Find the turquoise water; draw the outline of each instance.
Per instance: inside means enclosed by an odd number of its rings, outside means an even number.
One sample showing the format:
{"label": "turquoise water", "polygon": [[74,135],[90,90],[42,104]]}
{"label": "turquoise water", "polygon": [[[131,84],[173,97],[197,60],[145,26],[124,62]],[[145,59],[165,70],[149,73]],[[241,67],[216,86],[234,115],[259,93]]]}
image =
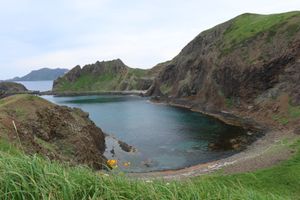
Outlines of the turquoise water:
{"label": "turquoise water", "polygon": [[[126,171],[141,172],[172,169],[177,169],[226,157],[238,151],[226,147],[216,150],[212,150],[208,147],[210,143],[221,143],[230,139],[241,135],[245,135],[245,131],[239,128],[226,125],[217,120],[205,116],[201,114],[178,108],[163,105],[153,104],[144,98],[132,96],[92,96],[70,97],[61,97],[45,96],[43,97],[57,104],[80,108],[90,114],[90,118],[94,121],[97,126],[101,127],[103,131],[135,147],[137,152],[132,153],[122,152],[113,140],[108,139],[107,144],[108,148],[114,148],[114,155],[110,150],[106,152],[106,157],[117,159],[121,165],[120,168]],[[131,162],[129,167],[122,166],[122,162]]]}
{"label": "turquoise water", "polygon": [[17,81],[15,82],[23,84],[28,90],[36,91],[40,91],[42,92],[52,90],[53,81]]}

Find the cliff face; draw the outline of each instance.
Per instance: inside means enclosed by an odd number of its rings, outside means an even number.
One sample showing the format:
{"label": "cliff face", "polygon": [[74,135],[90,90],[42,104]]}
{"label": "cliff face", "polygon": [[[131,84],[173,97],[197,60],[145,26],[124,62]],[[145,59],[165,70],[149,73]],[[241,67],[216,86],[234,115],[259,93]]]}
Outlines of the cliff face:
{"label": "cliff face", "polygon": [[58,106],[38,97],[29,95],[16,95],[1,99],[0,106],[0,139],[5,138],[19,146],[26,152],[31,154],[36,153],[47,157],[51,159],[70,162],[72,164],[85,164],[97,169],[101,169],[106,160],[103,154],[105,150],[105,136],[101,129],[96,127],[96,125],[88,118],[88,114],[79,109],[73,109],[66,107]]}
{"label": "cliff face", "polygon": [[27,91],[26,87],[21,84],[13,82],[0,82],[0,92],[22,92]]}
{"label": "cliff face", "polygon": [[21,84],[13,82],[0,82],[0,99],[10,95],[11,94],[15,93],[24,92],[28,91],[26,87]]}
{"label": "cliff face", "polygon": [[[300,101],[300,12],[291,12],[282,14],[268,15],[244,14],[204,32],[199,35],[193,40],[181,51],[179,55],[169,62],[165,63],[162,71],[156,79],[149,92],[150,95],[165,95],[171,102],[183,104],[188,101],[189,106],[195,107],[201,107],[206,110],[215,110],[241,108],[250,108],[263,105],[276,106],[275,104],[281,102],[280,99],[286,99],[284,105],[276,105],[280,107],[288,107],[294,109],[298,118]],[[278,113],[278,116],[284,116],[284,113]],[[284,112],[288,112],[286,108]],[[278,111],[281,112],[279,107]]]}
{"label": "cliff face", "polygon": [[[105,62],[100,62],[90,65],[86,65],[82,69],[78,65],[63,77],[54,82],[54,91],[111,91],[134,90],[147,90],[147,94],[151,96],[162,96],[170,102],[205,111],[218,111],[225,110],[258,119],[268,119],[270,123],[285,125],[290,124],[296,124],[300,117],[300,12],[291,12],[287,13],[269,15],[245,14],[241,15],[231,20],[201,33],[193,40],[172,60],[159,64],[150,70],[141,70],[129,68],[120,60],[116,60]],[[258,113],[266,113],[264,118]]]}
{"label": "cliff face", "polygon": [[94,64],[86,65],[82,68],[79,66],[77,66],[71,70],[64,76],[54,81],[53,90],[59,92],[68,92],[72,91],[77,92],[112,91],[135,90],[147,90],[151,86],[153,81],[153,77],[149,70],[136,69],[130,68],[123,63],[120,59],[115,60],[99,62],[99,61]]}

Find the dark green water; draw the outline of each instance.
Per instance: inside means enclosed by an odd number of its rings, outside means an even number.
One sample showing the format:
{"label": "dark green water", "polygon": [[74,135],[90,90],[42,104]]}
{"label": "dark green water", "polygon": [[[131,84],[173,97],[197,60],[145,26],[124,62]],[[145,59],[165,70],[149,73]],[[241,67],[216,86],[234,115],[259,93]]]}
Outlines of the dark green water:
{"label": "dark green water", "polygon": [[[246,134],[244,130],[224,124],[217,120],[205,116],[201,114],[178,108],[162,105],[153,104],[141,97],[125,96],[94,96],[72,97],[61,97],[45,96],[45,98],[57,104],[80,108],[89,113],[92,120],[105,132],[135,147],[138,151],[134,153],[128,153],[121,151],[116,142],[111,138],[107,138],[107,145],[109,149],[106,153],[107,157],[117,159],[121,165],[120,168],[126,171],[140,172],[182,168],[197,164],[215,160],[229,156],[238,151],[225,147],[224,149],[212,150],[208,147],[210,143],[221,143],[237,137]],[[124,167],[121,163],[130,161],[130,167]],[[111,155],[110,148],[114,148],[115,154]]]}

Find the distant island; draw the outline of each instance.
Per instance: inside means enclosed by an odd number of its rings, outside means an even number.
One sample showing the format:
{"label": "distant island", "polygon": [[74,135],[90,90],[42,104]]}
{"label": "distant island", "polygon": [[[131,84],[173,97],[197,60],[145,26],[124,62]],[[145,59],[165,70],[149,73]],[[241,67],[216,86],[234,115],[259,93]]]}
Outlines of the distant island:
{"label": "distant island", "polygon": [[58,68],[54,69],[46,68],[42,68],[40,69],[31,71],[30,73],[22,77],[16,77],[12,79],[7,80],[9,81],[39,81],[54,80],[68,72],[68,69]]}

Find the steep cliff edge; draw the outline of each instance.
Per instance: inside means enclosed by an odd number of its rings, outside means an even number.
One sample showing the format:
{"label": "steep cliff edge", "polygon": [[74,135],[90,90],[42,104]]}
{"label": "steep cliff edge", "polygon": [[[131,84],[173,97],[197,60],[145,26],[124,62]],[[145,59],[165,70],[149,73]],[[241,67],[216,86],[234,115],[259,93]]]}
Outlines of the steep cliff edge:
{"label": "steep cliff edge", "polygon": [[240,115],[254,118],[258,120],[263,119],[266,123],[285,126],[290,125],[295,125],[299,122],[300,114],[300,12],[291,12],[287,13],[269,15],[243,14],[233,19],[201,33],[193,40],[172,60],[164,64],[163,69],[154,82],[148,92],[149,95],[165,96],[169,102],[190,107],[194,109],[210,111],[219,110],[226,110]]}
{"label": "steep cliff edge", "polygon": [[96,127],[96,125],[88,118],[88,114],[79,109],[58,106],[38,97],[29,95],[14,95],[0,100],[0,138],[4,139],[16,144],[27,153],[31,154],[36,153],[52,159],[69,162],[72,164],[85,164],[97,169],[101,169],[106,160],[103,154],[105,150],[105,136],[101,129]]}
{"label": "steep cliff edge", "polygon": [[80,66],[77,66],[68,72],[68,73],[54,81],[53,87],[53,91],[58,92],[95,92],[118,91],[143,90],[147,90],[152,84],[155,75],[156,74],[149,70],[137,69],[131,68],[127,66],[119,59],[116,60],[97,62],[94,64],[86,65],[81,68]]}
{"label": "steep cliff edge", "polygon": [[23,85],[19,83],[11,82],[0,82],[0,92],[23,92],[28,91],[26,87]]}
{"label": "steep cliff edge", "polygon": [[0,99],[10,95],[10,94],[26,92],[28,91],[26,87],[23,85],[19,83],[11,82],[0,82]]}

